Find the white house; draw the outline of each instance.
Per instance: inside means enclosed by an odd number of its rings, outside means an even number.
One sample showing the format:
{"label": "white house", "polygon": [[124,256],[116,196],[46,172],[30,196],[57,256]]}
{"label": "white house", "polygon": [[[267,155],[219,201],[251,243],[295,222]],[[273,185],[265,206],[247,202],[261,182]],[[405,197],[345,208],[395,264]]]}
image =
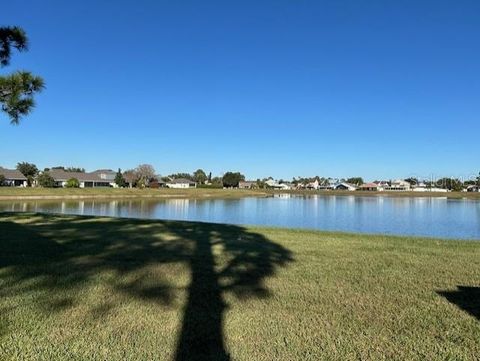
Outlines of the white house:
{"label": "white house", "polygon": [[340,190],[353,191],[357,190],[357,187],[354,185],[345,182],[342,182],[335,184],[333,189],[336,190]]}
{"label": "white house", "polygon": [[276,181],[272,179],[269,179],[264,183],[268,186],[275,189],[284,190],[288,190],[292,189],[292,186],[290,184],[284,183],[279,183]]}
{"label": "white house", "polygon": [[0,175],[1,175],[5,178],[3,184],[0,185],[2,185],[16,187],[26,187],[27,185],[27,179],[20,171],[16,170],[8,169],[0,167]]}
{"label": "white house", "polygon": [[390,183],[390,184],[385,186],[384,189],[387,191],[407,191],[411,190],[411,185],[409,182],[402,180],[395,180],[391,182]]}
{"label": "white house", "polygon": [[471,185],[466,188],[467,193],[468,192],[480,192],[480,186],[478,185]]}
{"label": "white house", "polygon": [[308,189],[312,189],[317,190],[319,187],[319,183],[317,179],[313,182],[311,182],[306,185],[307,190]]}
{"label": "white house", "polygon": [[170,181],[166,182],[166,186],[169,188],[181,189],[186,188],[196,188],[196,182],[183,178],[177,178],[179,179],[174,179]]}

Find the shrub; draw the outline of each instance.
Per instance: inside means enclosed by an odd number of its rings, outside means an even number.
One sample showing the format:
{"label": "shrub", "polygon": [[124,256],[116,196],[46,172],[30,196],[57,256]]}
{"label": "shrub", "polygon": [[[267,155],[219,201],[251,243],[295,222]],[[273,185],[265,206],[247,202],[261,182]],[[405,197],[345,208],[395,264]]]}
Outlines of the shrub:
{"label": "shrub", "polygon": [[0,175],[0,186],[4,186],[5,184],[5,176],[1,174]]}
{"label": "shrub", "polygon": [[160,183],[156,180],[154,180],[149,183],[149,188],[153,188],[156,189],[160,188]]}
{"label": "shrub", "polygon": [[55,182],[48,172],[45,172],[43,173],[37,177],[37,181],[40,186],[46,188],[51,188],[55,187]]}
{"label": "shrub", "polygon": [[225,187],[232,188],[238,187],[240,181],[243,181],[245,178],[241,173],[237,172],[226,172],[223,177],[222,180],[224,188]]}
{"label": "shrub", "polygon": [[65,186],[68,188],[78,188],[80,187],[80,183],[78,179],[74,178],[69,178],[71,179],[68,179]]}
{"label": "shrub", "polygon": [[114,181],[118,187],[122,188],[126,186],[126,181],[122,173],[120,168],[119,168]]}

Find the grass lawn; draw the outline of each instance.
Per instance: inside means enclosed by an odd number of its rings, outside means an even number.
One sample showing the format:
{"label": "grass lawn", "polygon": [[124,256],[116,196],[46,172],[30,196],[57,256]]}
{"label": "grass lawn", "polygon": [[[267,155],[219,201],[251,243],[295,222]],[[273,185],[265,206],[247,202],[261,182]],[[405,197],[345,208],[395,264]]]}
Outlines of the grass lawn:
{"label": "grass lawn", "polygon": [[399,237],[375,236],[198,223],[49,215],[0,213],[0,360],[371,360],[478,360],[480,353],[480,243]]}
{"label": "grass lawn", "polygon": [[347,196],[369,196],[398,197],[445,197],[457,199],[461,198],[480,199],[480,193],[472,192],[450,192],[446,193],[424,192],[408,192],[384,191],[380,192],[366,191],[336,191],[295,190],[283,191],[267,189],[248,190],[246,189],[222,189],[208,188],[174,189],[163,188],[155,189],[132,189],[126,188],[122,189],[106,188],[28,188],[0,187],[0,200],[33,199],[57,199],[98,198],[163,198],[167,197],[178,198],[182,197],[189,198],[235,198],[251,196],[260,196],[258,197],[270,196],[274,194],[288,194],[305,196],[312,195]]}
{"label": "grass lawn", "polygon": [[178,197],[199,198],[215,198],[235,198],[249,196],[265,196],[267,193],[257,190],[231,189],[199,188],[185,189],[171,189],[167,188],[151,189],[124,188],[120,189],[108,188],[32,188],[0,187],[0,200],[19,199],[39,199],[43,198],[50,199],[75,198],[138,198],[144,197],[148,198],[161,197],[159,198],[169,197],[180,198]]}

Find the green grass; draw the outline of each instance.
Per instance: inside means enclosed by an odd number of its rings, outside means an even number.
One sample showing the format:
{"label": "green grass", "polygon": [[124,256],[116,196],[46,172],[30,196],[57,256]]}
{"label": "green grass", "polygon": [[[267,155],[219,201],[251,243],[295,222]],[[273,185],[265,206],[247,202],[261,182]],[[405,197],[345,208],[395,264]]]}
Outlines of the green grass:
{"label": "green grass", "polygon": [[98,198],[163,198],[168,197],[177,198],[181,197],[196,198],[235,198],[251,196],[257,196],[262,197],[277,194],[308,195],[363,196],[411,197],[438,197],[480,199],[480,193],[470,192],[453,192],[443,193],[421,192],[397,192],[393,191],[381,192],[355,191],[356,192],[342,191],[331,191],[297,190],[284,191],[261,189],[256,190],[234,189],[199,188],[189,189],[170,189],[166,188],[154,189],[140,189],[88,188],[79,189],[55,188],[26,188],[0,187],[0,200],[25,199],[57,199]]}
{"label": "green grass", "polygon": [[472,199],[480,199],[480,192],[425,192],[403,191],[355,191],[333,190],[289,190],[285,191],[269,190],[261,190],[268,194],[283,193],[301,195],[310,195],[355,196],[373,196],[396,197],[439,197],[455,199],[465,198]]}
{"label": "green grass", "polygon": [[0,200],[21,199],[35,199],[90,198],[139,198],[143,197],[148,198],[180,197],[197,198],[233,198],[249,196],[266,196],[265,192],[253,190],[227,189],[204,188],[178,189],[161,188],[157,189],[148,189],[125,188],[121,189],[107,188],[27,188],[5,187],[0,187]]}
{"label": "green grass", "polygon": [[0,360],[357,360],[476,360],[480,354],[480,244],[475,242],[363,235],[197,223],[32,214],[0,214]]}

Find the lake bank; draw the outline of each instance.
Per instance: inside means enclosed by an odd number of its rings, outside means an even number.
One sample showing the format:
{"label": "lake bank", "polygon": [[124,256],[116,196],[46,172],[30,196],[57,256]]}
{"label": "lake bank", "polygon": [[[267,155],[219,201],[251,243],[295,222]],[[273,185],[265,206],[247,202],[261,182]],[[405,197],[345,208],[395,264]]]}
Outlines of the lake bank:
{"label": "lake bank", "polygon": [[0,281],[2,293],[0,300],[0,358],[52,359],[127,359],[134,360],[203,358],[213,360],[225,360],[228,354],[233,360],[269,360],[273,357],[288,360],[351,359],[474,359],[480,352],[480,315],[479,311],[480,243],[406,237],[377,236],[198,223],[33,214],[4,214],[0,216],[0,245]]}
{"label": "lake bank", "polygon": [[54,200],[69,199],[130,199],[143,198],[147,199],[164,198],[187,198],[191,199],[204,198],[236,198],[258,196],[268,196],[266,192],[255,190],[225,189],[205,188],[183,189],[171,189],[167,188],[151,189],[123,188],[121,189],[109,188],[18,188],[0,187],[0,200],[46,200],[50,199]]}
{"label": "lake bank", "polygon": [[[96,198],[0,200],[0,212],[42,212],[62,214],[188,221],[198,221],[210,223],[267,226],[350,232],[354,233],[403,235],[458,239],[480,240],[480,201],[469,199],[453,199],[442,197],[413,197],[345,196],[314,194],[307,196],[283,194],[279,195],[271,194],[267,196],[218,197],[165,197],[160,194],[155,197]],[[233,191],[229,194],[251,194]]]}
{"label": "lake bank", "polygon": [[408,197],[425,198],[423,197],[458,199],[480,199],[480,193],[476,192],[409,192],[387,191],[378,192],[374,191],[326,191],[304,190],[288,190],[284,191],[264,189],[253,190],[245,189],[220,189],[210,188],[176,189],[161,188],[157,189],[134,189],[126,188],[120,189],[106,188],[23,188],[0,187],[0,200],[13,200],[68,199],[124,199],[147,198],[188,198],[192,199],[201,198],[230,198],[253,197],[263,197],[281,194],[286,194],[304,196],[318,195],[345,196],[357,196],[404,197]]}

